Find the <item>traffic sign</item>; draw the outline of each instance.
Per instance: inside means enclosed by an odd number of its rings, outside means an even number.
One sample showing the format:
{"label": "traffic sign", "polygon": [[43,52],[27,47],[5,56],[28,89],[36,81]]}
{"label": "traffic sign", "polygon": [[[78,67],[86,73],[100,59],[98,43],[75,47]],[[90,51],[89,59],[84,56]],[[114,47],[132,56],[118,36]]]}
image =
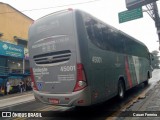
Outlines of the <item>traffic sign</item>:
{"label": "traffic sign", "polygon": [[142,6],[156,1],[158,0],[126,0],[126,8],[129,9],[134,9],[139,7],[143,7]]}
{"label": "traffic sign", "polygon": [[142,8],[136,8],[138,9],[129,10],[118,13],[119,21],[119,23],[124,23],[122,22],[130,21],[136,19],[144,17],[143,16]]}

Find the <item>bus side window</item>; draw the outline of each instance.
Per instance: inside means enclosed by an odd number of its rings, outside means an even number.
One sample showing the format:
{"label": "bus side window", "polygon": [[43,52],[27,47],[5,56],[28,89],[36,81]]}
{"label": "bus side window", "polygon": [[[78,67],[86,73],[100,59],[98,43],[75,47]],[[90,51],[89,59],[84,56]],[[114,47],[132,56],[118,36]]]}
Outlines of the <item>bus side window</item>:
{"label": "bus side window", "polygon": [[85,25],[87,32],[89,38],[94,45],[101,49],[115,52],[124,53],[124,42],[117,30],[114,29],[107,26],[101,22],[99,22],[95,20],[91,17],[87,16],[82,16],[84,17]]}
{"label": "bus side window", "polygon": [[94,38],[92,27],[90,24],[90,21],[89,21],[85,23],[86,28],[89,39],[92,41]]}
{"label": "bus side window", "polygon": [[141,50],[139,44],[138,44],[130,38],[125,36],[125,50],[126,54],[127,54],[135,56],[139,56],[141,54]]}
{"label": "bus side window", "polygon": [[106,26],[103,26],[102,29],[103,42],[105,46],[105,49],[111,51],[115,52],[124,53],[124,44],[123,40],[117,31],[113,29]]}
{"label": "bus side window", "polygon": [[102,29],[103,42],[106,50],[113,51],[114,48],[113,47],[111,43],[113,41],[108,40],[110,39],[109,30],[109,28],[105,26],[103,26]]}
{"label": "bus side window", "polygon": [[101,24],[94,20],[95,19],[90,18],[89,19],[85,21],[85,24],[89,39],[90,39],[93,44],[101,49],[104,49],[104,47],[102,39],[102,33]]}
{"label": "bus side window", "polygon": [[102,33],[101,24],[97,22],[93,25],[93,26],[94,35],[95,43],[99,48],[104,49],[102,37]]}

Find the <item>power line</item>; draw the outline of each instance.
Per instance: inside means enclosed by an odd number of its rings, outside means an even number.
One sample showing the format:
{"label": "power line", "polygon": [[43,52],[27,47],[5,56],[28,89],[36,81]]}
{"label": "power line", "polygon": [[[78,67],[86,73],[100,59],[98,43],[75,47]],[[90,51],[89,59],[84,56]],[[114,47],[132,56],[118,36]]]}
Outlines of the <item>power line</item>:
{"label": "power line", "polygon": [[[90,3],[99,1],[101,0],[93,0],[91,1],[83,2],[70,4],[62,5],[57,6],[53,7],[41,8],[36,9],[24,10],[23,10],[19,12],[24,12],[35,11],[49,9],[57,8],[69,6],[78,5]],[[16,12],[3,12],[1,13],[0,14],[14,13]]]}

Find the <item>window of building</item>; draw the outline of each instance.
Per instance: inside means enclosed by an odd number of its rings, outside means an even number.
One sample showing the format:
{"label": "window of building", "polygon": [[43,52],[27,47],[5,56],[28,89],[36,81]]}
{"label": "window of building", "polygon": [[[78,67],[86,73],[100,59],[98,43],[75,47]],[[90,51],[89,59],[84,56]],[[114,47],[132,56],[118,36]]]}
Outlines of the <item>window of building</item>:
{"label": "window of building", "polygon": [[20,46],[23,46],[21,47],[27,48],[27,41],[22,40],[18,40],[17,44]]}
{"label": "window of building", "polygon": [[15,36],[14,35],[14,39],[17,41],[17,45],[21,46],[25,48],[27,48],[28,41],[19,37]]}
{"label": "window of building", "polygon": [[3,33],[0,33],[0,37],[4,36],[3,35]]}

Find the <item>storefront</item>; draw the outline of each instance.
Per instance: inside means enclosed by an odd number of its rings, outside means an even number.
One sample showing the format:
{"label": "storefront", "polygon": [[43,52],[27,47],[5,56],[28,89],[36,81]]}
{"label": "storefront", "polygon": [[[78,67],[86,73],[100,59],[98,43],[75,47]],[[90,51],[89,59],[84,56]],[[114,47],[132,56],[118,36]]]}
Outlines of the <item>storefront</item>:
{"label": "storefront", "polygon": [[30,78],[28,73],[26,74],[26,67],[28,72],[29,64],[25,59],[24,52],[24,48],[20,46],[8,43],[2,42],[0,40],[0,77],[3,84],[3,85],[0,85],[1,86],[2,86],[7,82],[5,81],[9,81],[12,87],[18,88],[20,81],[23,81],[25,83],[26,81],[30,81]]}

